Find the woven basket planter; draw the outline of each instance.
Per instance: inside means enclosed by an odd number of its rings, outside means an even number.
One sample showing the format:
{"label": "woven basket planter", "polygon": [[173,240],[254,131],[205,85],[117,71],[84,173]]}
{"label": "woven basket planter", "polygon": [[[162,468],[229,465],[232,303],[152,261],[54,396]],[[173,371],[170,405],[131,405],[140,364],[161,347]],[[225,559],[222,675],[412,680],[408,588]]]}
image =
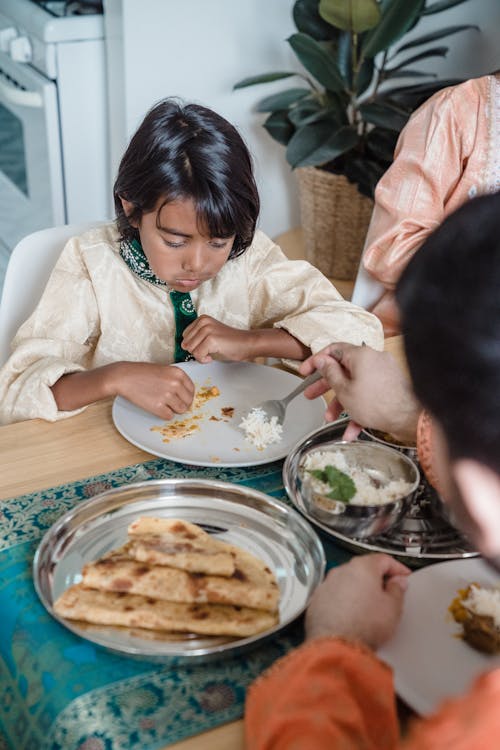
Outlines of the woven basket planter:
{"label": "woven basket planter", "polygon": [[356,275],[373,207],[373,201],[359,193],[356,186],[352,184],[342,175],[338,175],[313,167],[305,167],[296,170],[299,186],[301,221],[304,235],[307,260],[328,277],[344,280],[353,280]]}

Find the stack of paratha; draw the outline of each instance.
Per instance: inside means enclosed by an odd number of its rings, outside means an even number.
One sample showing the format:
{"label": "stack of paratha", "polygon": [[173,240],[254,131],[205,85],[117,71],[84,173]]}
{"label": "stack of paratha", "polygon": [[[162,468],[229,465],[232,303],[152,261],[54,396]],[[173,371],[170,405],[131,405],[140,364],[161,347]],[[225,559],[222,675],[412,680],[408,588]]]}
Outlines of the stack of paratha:
{"label": "stack of paratha", "polygon": [[128,529],[129,539],[125,545],[84,566],[82,582],[67,589],[54,604],[55,613],[66,618],[96,624],[114,625],[165,631],[244,637],[267,630],[278,622],[279,589],[275,576],[263,562],[242,549],[213,538],[199,527],[184,520],[144,517],[132,523]]}

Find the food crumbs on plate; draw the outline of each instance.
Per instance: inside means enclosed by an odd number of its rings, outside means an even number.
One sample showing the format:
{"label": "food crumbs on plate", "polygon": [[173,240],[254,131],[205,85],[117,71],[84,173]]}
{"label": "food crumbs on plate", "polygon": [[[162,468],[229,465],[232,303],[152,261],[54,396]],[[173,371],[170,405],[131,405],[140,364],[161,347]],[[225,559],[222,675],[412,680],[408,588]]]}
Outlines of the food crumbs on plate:
{"label": "food crumbs on plate", "polygon": [[225,417],[232,418],[234,414],[234,407],[222,407],[221,409],[221,413],[223,417]]}
{"label": "food crumbs on plate", "polygon": [[220,457],[216,456],[212,456],[211,458],[210,456],[210,461],[214,463],[220,462]]}
{"label": "food crumbs on plate", "polygon": [[220,391],[217,386],[212,385],[207,385],[201,387],[196,391],[191,408],[191,410],[195,410],[199,408],[203,405],[208,401],[220,395]]}
{"label": "food crumbs on plate", "polygon": [[235,448],[234,446],[233,451],[238,452],[240,452],[240,448],[236,447]]}
{"label": "food crumbs on plate", "polygon": [[[202,413],[196,413],[182,419],[168,422],[161,426],[152,426],[150,430],[161,434],[163,443],[168,443],[173,439],[177,439],[184,438],[200,430],[200,426],[194,422],[204,419],[207,416]],[[189,411],[198,409],[209,400],[220,395],[219,389],[215,386],[209,385],[204,385],[196,391],[193,403]],[[210,417],[210,421],[221,421],[216,417]]]}

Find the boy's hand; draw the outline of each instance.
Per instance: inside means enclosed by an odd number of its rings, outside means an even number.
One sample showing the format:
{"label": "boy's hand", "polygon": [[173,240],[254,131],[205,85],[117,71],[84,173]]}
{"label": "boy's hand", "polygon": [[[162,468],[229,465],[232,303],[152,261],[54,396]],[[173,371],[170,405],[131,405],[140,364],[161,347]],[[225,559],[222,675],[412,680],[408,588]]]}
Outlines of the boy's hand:
{"label": "boy's hand", "polygon": [[254,335],[252,331],[237,329],[222,323],[207,315],[202,315],[185,329],[182,344],[182,348],[189,352],[199,363],[209,363],[213,359],[211,355],[217,354],[226,359],[237,361],[242,361],[252,357],[252,343],[254,339]]}
{"label": "boy's hand", "polygon": [[182,369],[174,366],[169,366],[147,363],[123,362],[114,373],[115,392],[124,397],[136,405],[161,418],[167,420],[171,419],[176,414],[181,414],[187,411],[192,404],[195,390],[193,382]]}

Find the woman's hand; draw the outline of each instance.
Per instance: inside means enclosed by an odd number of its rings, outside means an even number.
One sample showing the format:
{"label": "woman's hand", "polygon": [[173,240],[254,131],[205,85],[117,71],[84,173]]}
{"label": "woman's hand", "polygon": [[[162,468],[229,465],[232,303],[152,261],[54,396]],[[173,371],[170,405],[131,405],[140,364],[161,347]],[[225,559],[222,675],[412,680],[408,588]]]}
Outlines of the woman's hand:
{"label": "woman's hand", "polygon": [[324,581],[315,591],[307,610],[305,624],[307,640],[328,635],[334,635],[359,640],[375,650],[391,637],[400,619],[409,569],[386,554],[373,554],[353,558],[350,562],[330,570]]}
{"label": "woman's hand", "polygon": [[410,442],[415,441],[416,427],[420,408],[409,382],[394,358],[389,353],[377,351],[367,346],[358,346],[342,343],[334,343],[304,361],[300,367],[301,374],[307,375],[316,370],[321,372],[324,378],[306,389],[305,394],[307,398],[315,398],[331,388],[335,391],[335,399],[329,404],[325,417],[330,420],[338,418],[340,412],[345,409],[353,420],[360,425],[388,432],[398,439]]}

